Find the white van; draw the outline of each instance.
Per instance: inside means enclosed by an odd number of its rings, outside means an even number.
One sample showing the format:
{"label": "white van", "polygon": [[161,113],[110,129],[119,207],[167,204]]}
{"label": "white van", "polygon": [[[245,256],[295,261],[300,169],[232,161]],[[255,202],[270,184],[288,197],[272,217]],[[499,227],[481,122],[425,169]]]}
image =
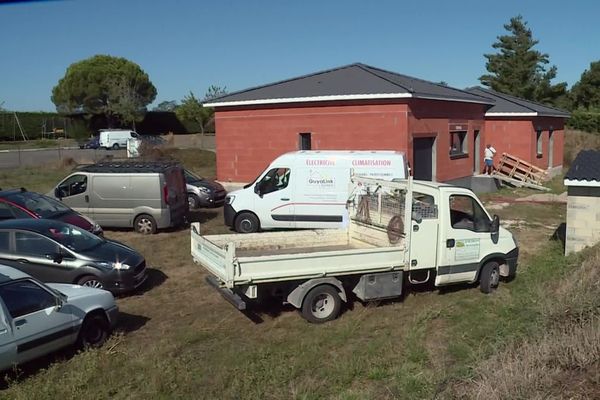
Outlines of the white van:
{"label": "white van", "polygon": [[293,228],[341,228],[346,221],[345,217],[351,171],[356,175],[389,181],[408,177],[405,153],[393,151],[298,151],[284,154],[276,159],[251,183],[236,191],[231,192],[226,199],[224,209],[225,224],[242,233],[256,232],[260,229]]}
{"label": "white van", "polygon": [[127,147],[128,140],[132,138],[139,139],[139,135],[135,131],[125,130],[105,129],[101,129],[99,137],[99,145],[101,148],[117,150]]}

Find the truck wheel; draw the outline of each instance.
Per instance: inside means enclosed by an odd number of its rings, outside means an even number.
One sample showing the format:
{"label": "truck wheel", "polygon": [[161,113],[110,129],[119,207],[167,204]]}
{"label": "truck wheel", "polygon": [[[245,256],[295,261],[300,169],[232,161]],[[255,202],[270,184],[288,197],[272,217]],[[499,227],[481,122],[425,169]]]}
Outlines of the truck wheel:
{"label": "truck wheel", "polygon": [[152,234],[156,233],[157,229],[156,223],[153,217],[144,214],[138,216],[134,221],[134,230],[139,233],[144,234]]}
{"label": "truck wheel", "polygon": [[259,220],[255,215],[251,213],[246,212],[241,214],[236,218],[235,223],[235,230],[240,233],[253,233],[258,231],[259,227]]}
{"label": "truck wheel", "polygon": [[200,200],[197,195],[191,193],[186,197],[188,197],[188,201],[189,209],[192,210],[199,208],[200,204]]}
{"label": "truck wheel", "polygon": [[341,308],[341,300],[336,289],[329,285],[320,285],[309,291],[303,301],[301,313],[303,317],[308,321],[312,323],[323,323],[335,319],[339,315]]}
{"label": "truck wheel", "polygon": [[481,271],[480,276],[480,290],[484,293],[490,293],[498,287],[500,278],[499,265],[497,262],[491,261],[484,265]]}
{"label": "truck wheel", "polygon": [[114,143],[116,144],[113,144],[112,149],[115,150],[119,150],[120,148],[120,147],[118,143]]}
{"label": "truck wheel", "polygon": [[92,348],[97,348],[103,345],[106,341],[110,332],[109,324],[105,316],[104,316],[99,313],[93,313],[95,314],[88,315],[83,322],[79,334],[79,345],[85,349]]}

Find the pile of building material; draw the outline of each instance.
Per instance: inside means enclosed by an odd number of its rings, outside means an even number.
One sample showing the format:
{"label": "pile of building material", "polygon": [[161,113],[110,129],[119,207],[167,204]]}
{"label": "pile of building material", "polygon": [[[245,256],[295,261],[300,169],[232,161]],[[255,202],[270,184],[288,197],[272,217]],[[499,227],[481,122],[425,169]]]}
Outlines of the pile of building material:
{"label": "pile of building material", "polygon": [[547,171],[531,164],[517,157],[511,155],[507,153],[503,153],[499,164],[493,173],[493,177],[517,187],[527,187],[546,191],[550,190],[542,185],[549,177]]}

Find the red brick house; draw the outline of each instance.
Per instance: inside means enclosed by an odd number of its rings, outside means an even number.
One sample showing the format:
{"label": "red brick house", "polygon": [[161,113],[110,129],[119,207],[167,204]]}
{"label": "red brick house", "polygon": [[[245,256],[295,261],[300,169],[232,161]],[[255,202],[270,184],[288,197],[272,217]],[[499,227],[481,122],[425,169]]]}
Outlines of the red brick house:
{"label": "red brick house", "polygon": [[484,134],[481,142],[484,147],[486,143],[492,144],[499,154],[506,152],[543,169],[547,169],[551,175],[558,173],[562,170],[565,119],[569,117],[568,112],[487,89],[477,87],[466,89],[471,93],[487,97],[494,100],[495,104],[485,112],[485,123]]}
{"label": "red brick house", "polygon": [[[286,152],[302,149],[323,150],[396,150],[405,152],[411,164],[414,178],[441,181],[469,185],[472,176],[481,172],[482,153],[485,144],[484,132],[487,128],[486,114],[497,102],[488,95],[457,89],[361,64],[345,66],[241,91],[212,100],[204,105],[215,108],[217,163],[217,178],[222,181],[239,182],[250,182],[276,157]],[[557,134],[559,127],[554,125],[554,148],[562,148],[562,123],[559,138]],[[513,150],[494,138],[494,144],[500,152]],[[493,132],[501,129],[494,125],[490,125]]]}

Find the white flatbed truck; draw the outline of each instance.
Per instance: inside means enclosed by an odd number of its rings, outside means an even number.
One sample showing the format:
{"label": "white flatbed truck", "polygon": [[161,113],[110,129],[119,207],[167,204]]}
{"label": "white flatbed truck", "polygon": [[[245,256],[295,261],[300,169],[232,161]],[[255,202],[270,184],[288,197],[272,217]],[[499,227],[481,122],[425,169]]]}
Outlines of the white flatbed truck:
{"label": "white flatbed truck", "polygon": [[512,234],[500,226],[498,217],[489,215],[475,194],[467,189],[439,183],[407,180],[400,182],[389,182],[353,176],[351,195],[348,204],[348,218],[345,229],[329,229],[201,236],[200,223],[193,223],[191,229],[191,252],[195,262],[202,265],[209,273],[206,280],[239,310],[244,310],[248,300],[258,301],[263,295],[276,296],[300,310],[306,320],[317,323],[336,319],[351,293],[364,302],[401,296],[405,285],[419,285],[433,280],[435,286],[478,282],[483,293],[489,293],[497,287],[501,277],[513,277],[516,273],[518,254],[517,244]]}

